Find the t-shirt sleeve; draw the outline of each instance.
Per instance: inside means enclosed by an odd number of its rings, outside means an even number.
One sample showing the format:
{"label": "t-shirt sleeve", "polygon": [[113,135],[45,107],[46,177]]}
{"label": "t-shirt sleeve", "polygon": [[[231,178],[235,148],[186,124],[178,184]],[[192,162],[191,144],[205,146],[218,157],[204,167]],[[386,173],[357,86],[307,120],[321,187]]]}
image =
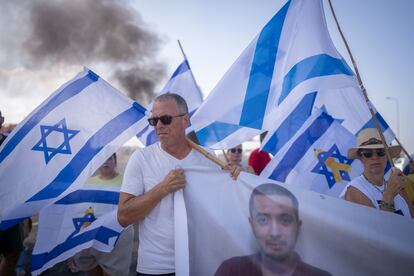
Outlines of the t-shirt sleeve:
{"label": "t-shirt sleeve", "polygon": [[141,167],[142,161],[142,155],[138,149],[131,156],[127,164],[124,174],[121,188],[120,192],[128,193],[136,196],[144,193],[144,187],[143,176]]}

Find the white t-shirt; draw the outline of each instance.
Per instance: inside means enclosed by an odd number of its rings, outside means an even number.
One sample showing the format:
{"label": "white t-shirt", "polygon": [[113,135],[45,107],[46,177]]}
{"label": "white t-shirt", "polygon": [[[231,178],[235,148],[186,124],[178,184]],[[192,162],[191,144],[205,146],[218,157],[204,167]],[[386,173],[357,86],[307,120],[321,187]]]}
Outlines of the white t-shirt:
{"label": "white t-shirt", "polygon": [[[166,274],[175,272],[174,245],[174,226],[173,195],[169,194],[152,210],[144,220],[139,223],[139,242],[137,271],[141,273],[150,274]],[[212,162],[198,152],[193,149],[184,159],[179,160],[169,154],[162,149],[159,142],[148,147],[136,150],[131,156],[125,170],[121,192],[128,193],[137,196],[145,193],[161,182],[170,171],[177,168],[185,168],[191,166],[199,166],[218,167]]]}
{"label": "white t-shirt", "polygon": [[[379,187],[375,187],[374,185],[367,181],[365,177],[362,175],[357,177],[350,182],[343,191],[340,196],[341,198],[345,198],[346,192],[349,186],[353,186],[360,191],[371,200],[371,202],[375,207],[376,209],[380,209],[379,202],[383,197],[383,192],[385,188],[384,185]],[[403,199],[398,193],[394,199],[395,213],[401,213],[405,216],[411,217],[408,206],[404,199]]]}

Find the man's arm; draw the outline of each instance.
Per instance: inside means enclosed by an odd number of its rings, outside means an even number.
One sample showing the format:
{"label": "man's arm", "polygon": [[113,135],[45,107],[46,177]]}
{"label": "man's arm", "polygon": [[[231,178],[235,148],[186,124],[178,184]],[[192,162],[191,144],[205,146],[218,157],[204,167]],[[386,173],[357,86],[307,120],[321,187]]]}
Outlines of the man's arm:
{"label": "man's arm", "polygon": [[144,219],[156,206],[163,198],[169,194],[181,189],[185,186],[185,177],[183,169],[177,169],[170,171],[164,179],[150,190],[141,195],[135,196],[131,194],[122,192],[120,194],[118,209],[118,220],[121,226],[125,227],[136,222]]}

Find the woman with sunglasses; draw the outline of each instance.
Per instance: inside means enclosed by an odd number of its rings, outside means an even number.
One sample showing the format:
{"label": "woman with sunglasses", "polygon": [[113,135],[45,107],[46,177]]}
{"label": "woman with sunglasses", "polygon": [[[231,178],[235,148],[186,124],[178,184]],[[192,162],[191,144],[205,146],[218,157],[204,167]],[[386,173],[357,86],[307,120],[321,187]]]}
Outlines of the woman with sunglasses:
{"label": "woman with sunglasses", "polygon": [[243,152],[242,145],[239,145],[237,146],[227,150],[227,155],[229,166],[237,166],[241,168],[241,170],[253,173],[253,171],[251,167],[246,164],[243,164]]}
{"label": "woman with sunglasses", "polygon": [[[368,128],[363,130],[358,134],[357,141],[357,147],[348,150],[348,159],[358,159],[363,163],[364,170],[362,175],[352,180],[345,189],[341,196],[347,200],[353,202],[385,211],[394,213],[409,217],[414,217],[414,206],[407,200],[407,195],[404,189],[404,175],[400,170],[393,168],[387,182],[384,178],[385,168],[387,164],[387,156],[378,131],[374,128]],[[401,150],[401,146],[388,146],[391,158],[397,157]]]}

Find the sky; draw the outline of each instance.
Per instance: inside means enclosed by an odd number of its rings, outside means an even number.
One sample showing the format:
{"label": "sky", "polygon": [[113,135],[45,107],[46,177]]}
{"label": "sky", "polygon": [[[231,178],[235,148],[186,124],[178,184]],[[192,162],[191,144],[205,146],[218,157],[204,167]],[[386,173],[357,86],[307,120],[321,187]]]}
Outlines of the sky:
{"label": "sky", "polygon": [[[3,1],[0,5],[8,10],[0,16],[0,36],[3,40],[0,46],[0,108],[8,123],[17,123],[61,85],[72,78],[85,66],[89,67],[116,87],[125,91],[130,83],[146,84],[147,100],[153,96],[148,90],[159,91],[183,58],[176,40],[181,42],[196,79],[206,97],[248,44],[285,2],[280,0],[237,1],[233,0],[174,0],[129,1],[125,0],[116,2],[123,7],[114,7],[113,22],[106,23],[98,20],[87,23],[90,29],[87,37],[66,28],[58,32],[64,36],[67,32],[77,39],[80,50],[66,47],[69,42],[65,40],[55,48],[48,48],[47,40],[38,40],[50,26],[50,22],[44,21],[43,7],[48,6],[50,12],[56,12],[58,7],[50,7],[49,1],[36,1],[37,5],[24,1],[30,7],[13,4],[20,1]],[[411,108],[414,102],[414,88],[412,84],[414,57],[414,16],[414,1],[408,0],[332,0],[338,19],[355,59],[370,99],[397,135],[401,143],[410,153],[414,152],[414,131],[410,128]],[[65,8],[57,17],[66,19],[80,29],[78,22],[85,19],[71,18],[70,13],[79,14],[91,20],[108,11],[92,4],[79,10],[75,7]],[[328,1],[324,0],[325,12],[330,33],[336,47],[351,66],[351,62],[328,9]],[[119,42],[119,37],[104,40],[104,45],[116,45],[109,50],[101,45],[103,33],[112,34],[119,32],[129,39]],[[127,74],[135,69],[143,76],[148,76],[152,81],[131,79]],[[147,39],[148,43],[140,44],[133,39],[134,34]],[[134,45],[129,56],[120,56],[119,52],[130,51],[129,45]],[[86,39],[97,36],[92,44],[83,43]],[[129,23],[142,26],[131,32]],[[52,57],[45,60],[38,57],[45,53]],[[125,92],[132,97],[139,92]],[[37,22],[33,18],[33,14],[37,15]],[[95,25],[99,30],[92,30]],[[101,3],[112,3],[105,0]],[[66,1],[76,3],[80,1]]]}

